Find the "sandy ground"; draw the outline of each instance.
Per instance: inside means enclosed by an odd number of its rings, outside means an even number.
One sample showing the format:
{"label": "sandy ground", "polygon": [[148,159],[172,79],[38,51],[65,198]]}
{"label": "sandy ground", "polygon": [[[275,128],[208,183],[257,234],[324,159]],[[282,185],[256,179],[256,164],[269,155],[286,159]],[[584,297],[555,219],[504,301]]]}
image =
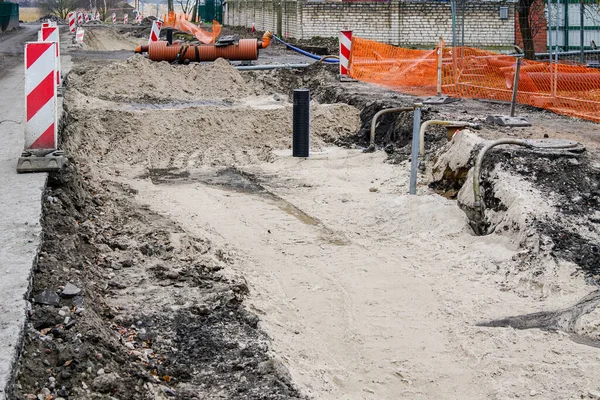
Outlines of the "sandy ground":
{"label": "sandy ground", "polygon": [[[308,160],[294,159],[278,137],[289,137],[289,127],[282,120],[261,131],[252,129],[265,123],[260,111],[248,109],[248,120],[237,118],[235,107],[211,104],[202,108],[195,103],[195,112],[177,111],[179,121],[170,119],[166,111],[127,110],[124,119],[114,113],[111,121],[95,111],[87,122],[94,129],[83,137],[69,132],[72,150],[100,163],[102,179],[114,180],[137,190],[136,200],[176,222],[193,235],[202,235],[236,253],[238,270],[249,282],[251,290],[249,308],[260,316],[264,329],[273,339],[274,354],[285,363],[302,392],[317,399],[480,398],[502,399],[528,396],[554,399],[577,398],[596,389],[593,368],[600,355],[597,349],[575,344],[562,334],[473,326],[480,321],[568,306],[592,290],[574,273],[574,265],[563,264],[553,290],[540,302],[537,289],[521,281],[519,291],[504,289],[506,273],[519,249],[508,238],[497,235],[475,237],[469,229],[466,217],[454,201],[445,199],[421,185],[418,196],[408,196],[408,165],[385,165],[382,152],[370,155],[354,150],[317,146]],[[151,138],[161,133],[153,128],[160,120],[175,131],[185,128],[187,139],[176,134],[174,143],[161,141],[160,152],[153,151]],[[71,102],[90,108],[107,106],[92,95],[104,98],[111,85],[86,89],[88,97]],[[253,141],[241,141],[240,133],[269,141],[271,157],[252,156]],[[222,92],[226,99],[237,91],[246,95],[250,89],[240,83],[240,87]],[[315,125],[315,146],[327,131],[326,127]],[[236,167],[216,184],[213,180],[232,164]],[[219,113],[225,113],[241,124],[230,125]],[[126,121],[144,132],[134,136]],[[85,149],[103,149],[100,159]],[[329,121],[331,130],[342,121],[334,118]],[[188,116],[200,114],[204,119],[193,122]],[[223,66],[223,75],[236,74]],[[103,132],[99,142],[92,132]],[[276,122],[274,113],[265,117]]]}
{"label": "sandy ground", "polygon": [[[67,151],[97,185],[125,187],[140,209],[155,211],[193,237],[201,237],[228,251],[232,259],[226,268],[246,279],[250,290],[246,308],[260,317],[260,325],[271,339],[272,357],[283,362],[301,393],[314,399],[510,399],[519,398],[562,399],[600,398],[596,369],[600,356],[599,348],[575,343],[566,333],[476,326],[481,322],[514,315],[569,307],[593,290],[572,263],[551,259],[554,275],[546,277],[552,290],[547,290],[524,274],[514,273],[521,249],[508,235],[473,236],[464,212],[456,204],[420,184],[417,197],[408,195],[409,164],[387,164],[385,152],[366,154],[357,149],[333,147],[329,144],[360,129],[359,110],[347,105],[313,105],[312,156],[306,160],[290,157],[290,105],[287,100],[238,78],[235,69],[221,65],[222,81],[209,66],[196,66],[194,70],[215,82],[209,91],[199,91],[204,82],[190,83],[190,92],[159,87],[150,97],[140,99],[140,88],[119,89],[136,82],[157,81],[165,74],[189,74],[185,66],[155,65],[139,59],[131,60],[90,70],[86,64],[72,74],[65,101],[69,116],[63,139]],[[127,300],[142,303],[142,292],[155,288],[142,281]],[[103,77],[100,84],[85,84],[89,76]],[[105,299],[108,304],[121,305],[123,300],[116,296]],[[596,329],[595,313],[586,322]]]}
{"label": "sandy ground", "polygon": [[[268,333],[273,337],[275,351],[289,366],[297,384],[318,399],[469,398],[512,398],[539,394],[541,398],[577,398],[588,389],[595,389],[593,366],[600,355],[597,350],[574,344],[560,334],[509,329],[477,328],[472,324],[489,319],[570,305],[589,290],[569,280],[570,270],[565,270],[560,294],[540,303],[499,289],[498,267],[509,262],[517,250],[496,236],[474,237],[468,229],[465,216],[453,202],[423,190],[418,197],[407,196],[408,170],[384,165],[381,155],[365,156],[359,152],[331,148],[302,162],[286,156],[271,164],[241,168],[256,175],[269,191],[281,199],[281,203],[255,194],[239,193],[199,184],[156,185],[146,181],[125,181],[139,191],[138,199],[197,234],[211,233],[211,239],[236,249],[247,267],[241,271],[251,284],[251,308],[259,314]],[[303,211],[301,216],[289,211],[288,203]]]}

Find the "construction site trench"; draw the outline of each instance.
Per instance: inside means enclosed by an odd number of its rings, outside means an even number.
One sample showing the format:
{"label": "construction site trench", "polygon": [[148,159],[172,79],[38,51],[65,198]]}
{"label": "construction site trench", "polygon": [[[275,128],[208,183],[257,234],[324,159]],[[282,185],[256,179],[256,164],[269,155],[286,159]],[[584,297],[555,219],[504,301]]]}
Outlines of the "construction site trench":
{"label": "construction site trench", "polygon": [[[336,67],[316,63],[302,70],[239,71],[223,58],[208,64],[172,65],[122,51],[141,40],[134,34],[102,26],[89,35],[85,47],[64,52],[74,65],[66,77],[59,144],[69,158],[64,170],[50,174],[43,198],[43,242],[34,266],[29,298],[31,303],[21,351],[9,393],[9,399],[365,399],[432,398],[444,399],[591,398],[600,392],[595,372],[600,354],[600,294],[600,131],[597,125],[529,107],[517,108],[533,122],[533,127],[513,129],[486,124],[486,115],[507,112],[507,104],[469,100],[423,108],[423,120],[444,119],[477,123],[481,130],[461,130],[449,141],[445,127],[431,127],[425,135],[425,168],[419,173],[417,195],[408,196],[413,113],[384,115],[376,127],[376,151],[367,153],[372,117],[383,108],[410,106],[421,99],[358,82],[338,82]],[[473,166],[484,144],[505,137],[532,139],[568,139],[581,143],[576,152],[503,147],[491,150],[482,167],[485,233],[477,236],[468,221],[473,214]],[[311,89],[311,156],[305,159],[291,157],[293,89]],[[285,57],[285,50],[273,45],[264,56]],[[113,60],[92,53],[114,53]]]}

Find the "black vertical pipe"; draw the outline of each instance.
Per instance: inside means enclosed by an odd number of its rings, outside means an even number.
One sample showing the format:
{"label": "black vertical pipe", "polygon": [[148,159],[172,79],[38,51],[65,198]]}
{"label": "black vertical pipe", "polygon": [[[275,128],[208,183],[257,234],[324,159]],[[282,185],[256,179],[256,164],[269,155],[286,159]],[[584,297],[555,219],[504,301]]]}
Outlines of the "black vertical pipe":
{"label": "black vertical pipe", "polygon": [[169,45],[171,45],[173,42],[173,29],[171,28],[167,28],[166,33],[166,38]]}
{"label": "black vertical pipe", "polygon": [[307,89],[295,89],[293,95],[293,157],[309,157],[310,137],[310,91]]}

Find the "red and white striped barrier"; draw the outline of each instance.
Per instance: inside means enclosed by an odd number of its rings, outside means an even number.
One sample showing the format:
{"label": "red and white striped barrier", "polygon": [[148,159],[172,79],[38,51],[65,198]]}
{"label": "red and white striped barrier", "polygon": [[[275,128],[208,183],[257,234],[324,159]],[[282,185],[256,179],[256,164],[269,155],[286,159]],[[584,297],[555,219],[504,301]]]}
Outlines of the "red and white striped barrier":
{"label": "red and white striped barrier", "polygon": [[83,24],[83,13],[78,12],[77,15],[77,24],[78,26],[82,26]]}
{"label": "red and white striped barrier", "polygon": [[68,15],[69,32],[71,33],[75,33],[76,29],[75,17],[75,13],[74,12],[70,12]]}
{"label": "red and white striped barrier", "polygon": [[76,34],[76,42],[82,44],[84,40],[84,29],[82,28],[78,28]]}
{"label": "red and white striped barrier", "polygon": [[123,24],[128,24],[128,14],[124,14],[123,20]]}
{"label": "red and white striped barrier", "polygon": [[340,63],[339,61],[340,69],[340,76],[348,76],[349,61],[351,53],[352,37],[352,31],[341,31],[339,36],[340,52]]}
{"label": "red and white striped barrier", "polygon": [[25,150],[50,149],[56,149],[57,129],[57,91],[55,62],[57,42],[30,42],[25,44],[25,85],[26,107]]}
{"label": "red and white striped barrier", "polygon": [[85,20],[85,23],[88,23],[90,20],[89,14],[86,13],[84,16]]}
{"label": "red and white striped barrier", "polygon": [[95,16],[95,20],[100,20],[100,13],[98,12],[96,12]]}
{"label": "red and white striped barrier", "polygon": [[159,20],[154,20],[152,26],[151,32],[150,34],[149,43],[159,41],[160,30],[161,30],[163,21]]}
{"label": "red and white striped barrier", "polygon": [[137,24],[141,24],[143,18],[141,14],[142,13],[137,13],[136,16],[135,21]]}
{"label": "red and white striped barrier", "polygon": [[112,21],[113,25],[116,24],[116,13],[113,13],[112,16]]}
{"label": "red and white striped barrier", "polygon": [[56,84],[60,85],[61,81],[60,80],[60,57],[59,34],[59,27],[42,27],[41,32],[41,42],[52,42],[56,43],[55,49],[56,55],[55,61],[56,63],[55,67],[56,73]]}

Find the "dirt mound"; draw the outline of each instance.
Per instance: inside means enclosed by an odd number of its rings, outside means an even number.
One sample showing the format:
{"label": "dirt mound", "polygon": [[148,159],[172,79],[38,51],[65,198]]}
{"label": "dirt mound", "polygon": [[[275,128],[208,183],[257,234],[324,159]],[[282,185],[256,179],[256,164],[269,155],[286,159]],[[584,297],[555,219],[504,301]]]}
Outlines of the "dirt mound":
{"label": "dirt mound", "polygon": [[[263,103],[252,102],[220,107],[211,106],[190,108],[181,110],[136,110],[128,111],[106,110],[99,111],[71,110],[72,121],[65,132],[65,148],[71,152],[99,162],[141,168],[197,167],[202,165],[223,166],[234,164],[247,164],[274,159],[273,149],[290,149],[292,134],[292,106],[288,103],[279,104],[267,98]],[[358,126],[358,110],[346,105],[315,105],[311,109],[312,150],[318,150],[327,142],[333,142],[341,136],[352,134]]]}
{"label": "dirt mound", "polygon": [[166,62],[154,62],[140,55],[136,55],[124,62],[92,68],[78,68],[69,73],[69,86],[88,96],[96,97],[105,100],[145,103],[152,102],[156,103],[178,101],[191,101],[203,99],[220,99],[245,97],[253,93],[252,89],[248,86],[238,71],[225,60],[220,59],[210,64],[172,65]]}
{"label": "dirt mound", "polygon": [[[487,234],[495,234],[507,236],[524,249],[520,256],[523,270],[535,281],[550,278],[555,272],[556,264],[547,262],[550,256],[576,264],[588,276],[600,281],[600,211],[600,166],[588,153],[570,152],[554,152],[502,146],[491,150],[483,161],[481,179],[482,197],[485,207],[483,225]],[[439,190],[447,190],[452,198],[457,195],[460,205],[470,218],[475,218],[476,214],[473,202],[473,165],[481,147],[487,142],[466,131],[461,131],[449,144],[440,150],[440,154],[433,168],[433,181],[431,186]]]}
{"label": "dirt mound", "polygon": [[68,23],[67,21],[61,18],[51,14],[49,14],[39,18],[36,22],[41,23],[46,22],[49,20],[53,22],[55,22],[60,25],[67,25]]}

